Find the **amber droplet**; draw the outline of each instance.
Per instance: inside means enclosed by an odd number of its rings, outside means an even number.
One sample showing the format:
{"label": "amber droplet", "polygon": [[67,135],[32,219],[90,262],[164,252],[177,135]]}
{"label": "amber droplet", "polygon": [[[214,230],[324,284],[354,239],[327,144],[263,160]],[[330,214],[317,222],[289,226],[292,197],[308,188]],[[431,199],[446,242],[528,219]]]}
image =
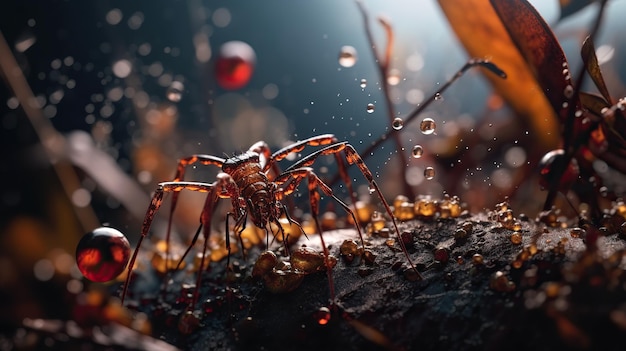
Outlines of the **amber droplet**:
{"label": "amber droplet", "polygon": [[291,258],[291,262],[293,269],[301,271],[307,274],[313,273],[317,271],[322,271],[326,269],[325,262],[325,258],[323,253],[319,252],[312,248],[308,247],[300,247],[292,253]]}
{"label": "amber droplet", "polygon": [[414,210],[414,204],[410,202],[403,202],[398,206],[394,206],[394,210],[393,213],[396,218],[401,221],[407,221],[413,219],[415,215]]}
{"label": "amber droplet", "polygon": [[515,289],[515,284],[509,280],[507,276],[501,271],[496,271],[492,276],[490,282],[490,288],[493,290],[503,292],[509,292]]}
{"label": "amber droplet", "polygon": [[454,234],[454,238],[457,240],[463,240],[467,238],[468,236],[467,231],[461,228],[458,229],[457,228]]}
{"label": "amber droplet", "polygon": [[437,213],[439,205],[438,202],[433,200],[424,198],[417,201],[414,205],[414,211],[416,215],[424,217],[433,217]]}
{"label": "amber droplet", "polygon": [[264,251],[259,257],[255,263],[253,270],[251,274],[253,278],[258,278],[262,277],[272,270],[278,263],[278,258],[273,252],[269,251]]}
{"label": "amber droplet", "polygon": [[[372,204],[362,201],[356,201],[353,207],[354,213],[359,223],[368,223],[374,210],[374,206]],[[347,216],[347,222],[354,225],[354,221],[351,216]]]}
{"label": "amber droplet", "polygon": [[373,232],[377,232],[381,230],[385,227],[386,223],[385,219],[381,213],[375,211],[372,215],[370,220],[371,222]]}
{"label": "amber droplet", "polygon": [[410,201],[408,197],[404,195],[397,195],[394,199],[393,203],[393,207],[396,208],[400,207],[404,202],[408,202]]}
{"label": "amber droplet", "polygon": [[484,259],[482,255],[477,253],[473,255],[472,259],[472,263],[475,265],[481,265],[484,263]]}
{"label": "amber droplet", "polygon": [[340,253],[346,262],[350,263],[357,257],[361,255],[362,249],[358,245],[356,241],[349,239],[351,240],[344,240],[340,247]]}
{"label": "amber droplet", "polygon": [[461,223],[461,228],[467,232],[469,235],[472,232],[473,228],[473,223],[468,221]]}
{"label": "amber droplet", "polygon": [[376,256],[371,250],[365,249],[363,253],[363,258],[366,264],[371,265],[375,262]]}
{"label": "amber droplet", "polygon": [[518,245],[522,243],[522,236],[519,232],[515,232],[511,234],[510,239],[510,240],[513,244]]}
{"label": "amber droplet", "polygon": [[179,320],[178,328],[181,333],[185,335],[189,335],[198,328],[200,322],[198,317],[190,310],[186,310]]}
{"label": "amber droplet", "polygon": [[82,274],[88,279],[95,282],[106,282],[114,279],[125,269],[130,257],[130,245],[127,239],[122,233],[115,229],[107,227],[100,227],[86,234],[80,241],[76,250],[76,259],[77,265]]}
{"label": "amber droplet", "polygon": [[314,318],[316,322],[320,325],[324,325],[328,324],[331,318],[331,313],[328,307],[320,307],[314,314]]}
{"label": "amber droplet", "polygon": [[321,223],[322,229],[326,231],[331,230],[333,230],[337,228],[337,214],[331,211],[327,211],[322,214]]}
{"label": "amber droplet", "polygon": [[585,230],[581,228],[576,227],[571,229],[570,232],[571,237],[576,238],[584,237],[585,233]]}

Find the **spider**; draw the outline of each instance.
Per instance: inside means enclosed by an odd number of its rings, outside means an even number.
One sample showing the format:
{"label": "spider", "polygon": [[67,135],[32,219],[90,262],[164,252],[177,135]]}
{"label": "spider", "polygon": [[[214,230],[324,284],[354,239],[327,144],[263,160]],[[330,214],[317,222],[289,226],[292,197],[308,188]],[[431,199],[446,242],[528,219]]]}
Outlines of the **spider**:
{"label": "spider", "polygon": [[[390,218],[402,250],[412,269],[422,278],[411,261],[405,245],[401,239],[397,224],[389,205],[385,199],[371,172],[353,146],[346,142],[339,142],[333,134],[323,134],[296,142],[272,153],[267,143],[260,141],[251,146],[246,152],[226,159],[210,155],[197,154],[179,160],[175,177],[172,181],[160,183],[153,196],[145,216],[141,230],[141,235],[128,265],[128,272],[121,297],[122,304],[127,293],[132,270],[142,242],[148,235],[152,221],[162,204],[165,193],[172,193],[172,203],[169,215],[174,211],[179,194],[182,190],[206,192],[207,196],[200,217],[200,226],[183,257],[187,254],[198,238],[201,231],[205,239],[209,237],[214,208],[220,199],[230,199],[232,209],[226,214],[226,247],[230,257],[229,228],[229,218],[234,221],[233,231],[240,238],[249,217],[253,224],[269,233],[269,225],[274,224],[283,236],[283,242],[286,243],[284,231],[279,220],[283,215],[292,223],[296,224],[304,232],[298,223],[290,217],[286,207],[282,202],[286,197],[294,192],[304,180],[307,184],[311,214],[320,236],[328,279],[331,305],[335,304],[335,295],[329,253],[323,238],[319,217],[321,193],[330,197],[343,208],[354,221],[363,247],[364,243],[359,223],[352,209],[335,195],[331,187],[317,176],[312,166],[319,156],[333,155],[337,162],[342,179],[346,183],[352,202],[356,203],[345,161],[350,165],[355,164],[369,184],[371,191],[376,193]],[[183,181],[187,167],[199,164],[220,167],[221,171],[213,183]],[[302,151],[307,146],[323,146],[303,157],[283,171],[279,169],[278,162],[286,158],[289,154]],[[202,272],[198,269],[196,285],[190,307],[197,302]],[[204,240],[204,244],[200,266],[204,266],[208,240]],[[166,240],[169,240],[169,229]]]}

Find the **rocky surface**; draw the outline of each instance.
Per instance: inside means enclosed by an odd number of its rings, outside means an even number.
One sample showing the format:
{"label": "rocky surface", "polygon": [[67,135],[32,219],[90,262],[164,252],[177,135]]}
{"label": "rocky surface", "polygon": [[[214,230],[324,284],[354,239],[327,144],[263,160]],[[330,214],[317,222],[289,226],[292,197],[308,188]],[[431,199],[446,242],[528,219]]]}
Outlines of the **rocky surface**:
{"label": "rocky surface", "polygon": [[[234,255],[236,278],[224,282],[223,262],[213,263],[203,279],[201,295],[195,311],[200,323],[188,336],[180,332],[180,316],[184,314],[193,286],[183,286],[181,280],[193,281],[193,275],[180,272],[168,286],[166,294],[142,300],[138,307],[151,317],[154,332],[162,339],[183,349],[218,349],[263,350],[287,349],[310,350],[329,349],[338,350],[391,349],[399,350],[542,349],[598,349],[619,349],[626,325],[626,278],[621,265],[624,240],[615,235],[599,238],[595,250],[587,249],[585,232],[562,228],[547,228],[532,221],[521,222],[521,241],[518,245],[513,231],[484,216],[428,221],[415,220],[399,223],[412,260],[425,279],[417,280],[393,235],[386,237],[374,234],[366,238],[366,247],[377,256],[373,264],[367,264],[356,257],[351,263],[340,257],[339,248],[343,240],[358,239],[357,232],[350,230],[333,231],[323,234],[331,253],[339,260],[332,273],[337,303],[328,321],[319,308],[329,306],[329,283],[325,272],[308,274],[294,291],[280,294],[269,293],[262,283],[249,278],[257,252],[251,252],[247,261]],[[309,236],[297,244],[319,249],[319,237]],[[468,229],[464,235],[458,231],[464,227]],[[142,285],[140,276],[133,284]]]}

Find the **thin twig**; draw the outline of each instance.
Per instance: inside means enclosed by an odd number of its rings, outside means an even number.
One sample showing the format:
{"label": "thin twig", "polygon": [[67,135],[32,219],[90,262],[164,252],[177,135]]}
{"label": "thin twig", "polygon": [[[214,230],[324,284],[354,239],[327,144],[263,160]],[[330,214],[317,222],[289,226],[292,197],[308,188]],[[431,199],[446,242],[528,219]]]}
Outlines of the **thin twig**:
{"label": "thin twig", "polygon": [[[422,104],[418,106],[404,118],[404,125],[406,126],[411,122],[436,100],[436,97],[442,94],[457,80],[468,70],[476,66],[484,67],[501,78],[506,80],[507,74],[493,63],[487,60],[474,58],[465,63],[441,88],[429,96]],[[398,131],[391,129],[382,134],[379,138],[371,143],[369,147],[368,147],[360,153],[363,159],[368,158],[374,150],[387,140],[391,134],[397,135]],[[339,175],[337,174],[330,183],[333,184],[339,180]]]}
{"label": "thin twig", "polygon": [[[391,57],[393,51],[394,35],[391,23],[380,16],[378,20],[385,30],[387,42],[383,58],[378,52],[369,23],[369,15],[362,1],[357,0],[356,2],[362,15],[366,36],[368,41],[378,69],[381,82],[380,83],[381,88],[385,102],[389,123],[392,124],[396,114],[389,90],[388,80]],[[396,151],[399,157],[402,157],[404,151],[399,133],[394,133],[394,140]],[[414,194],[412,188],[408,183],[404,172],[402,176],[404,192],[409,198],[413,198]]]}

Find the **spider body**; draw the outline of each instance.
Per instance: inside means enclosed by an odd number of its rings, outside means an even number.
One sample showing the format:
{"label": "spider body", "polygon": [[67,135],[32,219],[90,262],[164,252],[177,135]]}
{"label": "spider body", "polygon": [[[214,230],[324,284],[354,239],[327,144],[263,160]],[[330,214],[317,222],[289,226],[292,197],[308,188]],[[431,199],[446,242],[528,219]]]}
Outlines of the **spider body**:
{"label": "spider body", "polygon": [[[260,228],[265,228],[269,222],[276,222],[280,215],[280,206],[276,200],[275,193],[276,187],[274,183],[270,182],[260,163],[260,158],[258,153],[252,151],[248,151],[240,155],[226,159],[222,166],[222,170],[231,177],[235,183],[244,202],[239,201],[235,213],[245,214],[249,214],[254,225]],[[245,207],[241,206],[245,202]]]}

